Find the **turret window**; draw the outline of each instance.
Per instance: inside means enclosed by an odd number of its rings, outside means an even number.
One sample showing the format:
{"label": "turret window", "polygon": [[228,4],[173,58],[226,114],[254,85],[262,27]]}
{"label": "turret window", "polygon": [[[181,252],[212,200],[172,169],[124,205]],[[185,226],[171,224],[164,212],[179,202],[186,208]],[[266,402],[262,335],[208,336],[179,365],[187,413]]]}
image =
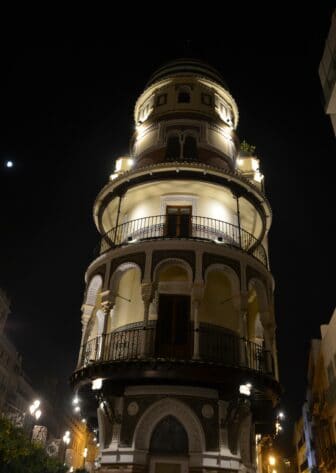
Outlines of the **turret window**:
{"label": "turret window", "polygon": [[181,146],[180,137],[176,135],[175,136],[171,136],[168,138],[166,150],[166,159],[169,161],[175,161],[180,159],[181,151]]}
{"label": "turret window", "polygon": [[186,136],[184,140],[183,147],[183,155],[184,159],[189,161],[193,161],[197,160],[197,147],[196,138],[192,136]]}
{"label": "turret window", "polygon": [[180,91],[178,94],[178,103],[190,103],[190,93],[186,91]]}
{"label": "turret window", "polygon": [[174,135],[169,137],[167,141],[166,154],[166,160],[169,161],[183,160],[186,161],[197,161],[198,157],[197,141],[195,136],[190,135],[181,133],[180,135]]}
{"label": "turret window", "polygon": [[167,94],[160,94],[162,95],[158,95],[156,105],[157,103],[157,106],[165,105],[167,102]]}

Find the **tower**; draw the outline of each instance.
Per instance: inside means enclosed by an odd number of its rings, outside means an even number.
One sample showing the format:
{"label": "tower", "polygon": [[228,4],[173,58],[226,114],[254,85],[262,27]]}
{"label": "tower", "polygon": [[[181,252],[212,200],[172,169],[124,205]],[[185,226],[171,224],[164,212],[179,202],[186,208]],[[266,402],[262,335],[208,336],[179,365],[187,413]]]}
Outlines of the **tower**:
{"label": "tower", "polygon": [[170,473],[187,472],[255,471],[256,436],[271,432],[273,428],[273,412],[280,393],[277,371],[273,301],[273,280],[268,261],[267,234],[271,224],[271,209],[263,190],[263,180],[258,161],[249,145],[240,148],[237,134],[238,108],[222,77],[215,69],[200,61],[185,59],[170,63],[157,70],[136,102],[134,112],[135,130],[131,142],[131,155],[117,159],[114,173],[94,202],[94,221],[102,237],[97,256],[87,269],[82,319],[82,339],[77,368],[71,378],[85,416],[98,417],[101,471]]}

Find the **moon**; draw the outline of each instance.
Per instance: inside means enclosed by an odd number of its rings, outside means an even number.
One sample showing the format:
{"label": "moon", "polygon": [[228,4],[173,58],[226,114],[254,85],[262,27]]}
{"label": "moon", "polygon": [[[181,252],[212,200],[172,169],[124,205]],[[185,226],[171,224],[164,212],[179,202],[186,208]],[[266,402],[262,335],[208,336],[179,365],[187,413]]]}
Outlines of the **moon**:
{"label": "moon", "polygon": [[7,160],[5,164],[5,165],[7,168],[11,168],[15,165],[14,164],[12,160]]}

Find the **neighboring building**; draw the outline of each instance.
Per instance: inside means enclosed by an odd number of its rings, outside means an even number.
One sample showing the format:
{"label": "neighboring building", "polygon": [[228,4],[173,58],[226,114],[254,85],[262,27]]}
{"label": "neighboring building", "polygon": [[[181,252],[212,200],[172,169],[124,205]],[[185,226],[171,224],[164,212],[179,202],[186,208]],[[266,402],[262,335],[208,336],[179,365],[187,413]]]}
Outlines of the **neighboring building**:
{"label": "neighboring building", "polygon": [[336,135],[336,10],[332,14],[331,24],[319,69],[319,74],[325,101],[325,110],[330,116],[335,135]]}
{"label": "neighboring building", "polygon": [[237,133],[238,108],[220,74],[203,62],[185,59],[169,63],[155,72],[134,106],[135,132],[131,142],[131,156],[117,159],[114,173],[94,203],[94,219],[102,238],[99,253],[87,270],[82,320],[82,341],[77,368],[72,377],[72,383],[80,400],[81,412],[91,423],[98,414],[101,472],[149,472],[153,473],[212,472],[254,472],[256,468],[256,436],[273,434],[275,420],[274,409],[278,402],[281,389],[278,381],[273,300],[274,281],[269,268],[267,237],[272,217],[270,205],[264,193],[259,161],[251,147],[245,146],[240,156]]}
{"label": "neighboring building", "polygon": [[308,473],[312,470],[309,469],[307,449],[304,426],[303,417],[302,417],[294,424],[294,440],[296,452],[297,461],[298,473]]}
{"label": "neighboring building", "polygon": [[6,336],[4,332],[7,318],[10,311],[10,303],[5,293],[0,288],[0,412],[13,417],[18,424],[23,423],[24,415],[35,396],[34,391],[24,375],[22,368],[22,360],[15,347],[12,343]]}
{"label": "neighboring building", "polygon": [[336,472],[336,346],[335,342],[336,338],[336,310],[335,310],[329,324],[321,326],[321,340],[312,340],[309,356],[308,369],[308,378],[307,399],[303,407],[303,412],[305,448],[309,471],[318,471],[322,473]]}

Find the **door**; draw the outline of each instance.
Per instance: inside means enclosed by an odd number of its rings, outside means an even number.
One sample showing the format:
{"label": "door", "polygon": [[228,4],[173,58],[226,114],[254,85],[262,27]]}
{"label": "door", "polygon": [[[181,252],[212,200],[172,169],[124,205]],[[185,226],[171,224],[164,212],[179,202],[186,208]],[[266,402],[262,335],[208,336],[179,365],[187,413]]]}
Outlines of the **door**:
{"label": "door", "polygon": [[159,356],[170,356],[176,358],[190,358],[190,296],[185,295],[165,294],[160,294],[159,299],[159,303],[158,318],[156,332],[156,354]]}
{"label": "door", "polygon": [[183,238],[187,237],[191,235],[191,224],[192,206],[167,206],[166,211],[166,236],[171,237],[179,237]]}

